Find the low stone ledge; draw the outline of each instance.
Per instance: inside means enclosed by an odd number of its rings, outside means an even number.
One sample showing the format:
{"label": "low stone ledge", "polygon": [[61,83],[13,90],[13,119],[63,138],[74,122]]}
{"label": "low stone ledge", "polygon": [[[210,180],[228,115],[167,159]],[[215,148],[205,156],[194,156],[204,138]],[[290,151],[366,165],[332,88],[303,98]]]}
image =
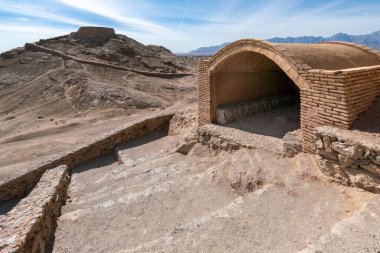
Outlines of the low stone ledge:
{"label": "low stone ledge", "polygon": [[284,146],[284,155],[290,158],[300,153],[302,153],[302,133],[301,129],[298,129],[287,133],[286,134],[283,138]]}
{"label": "low stone ledge", "polygon": [[365,132],[345,130],[333,127],[324,126],[315,128],[315,140],[312,142],[316,149],[318,164],[323,173],[332,181],[346,185],[353,186],[375,193],[380,193],[380,135]]}
{"label": "low stone ledge", "polygon": [[69,182],[69,176],[66,166],[60,166],[44,173],[36,186],[27,197],[23,199],[8,213],[0,217],[0,252],[7,252],[29,253],[40,252],[44,252],[45,245],[49,238],[52,228],[53,221],[59,216],[61,206],[65,203],[67,195],[67,189]]}
{"label": "low stone ledge", "polygon": [[229,105],[224,106],[217,108],[216,115],[216,121],[220,124],[225,124],[240,118],[259,112],[263,112],[272,110],[287,105],[293,104],[298,102],[298,97],[291,95],[280,95],[274,96],[261,98],[251,101]]}
{"label": "low stone ledge", "polygon": [[116,145],[126,141],[140,137],[150,132],[167,127],[175,112],[167,112],[169,113],[154,114],[131,122],[110,132],[108,132],[83,144],[77,145],[67,150],[52,156],[43,162],[29,168],[28,168],[13,176],[0,181],[0,202],[19,196],[24,194],[32,188],[46,170],[54,168],[60,165],[67,165],[68,169],[102,155],[112,152]]}
{"label": "low stone ledge", "polygon": [[284,145],[282,140],[274,137],[260,135],[243,131],[240,130],[212,124],[208,124],[199,128],[198,132],[199,140],[202,144],[208,145],[214,148],[225,150],[236,150],[241,148],[258,149],[263,149],[277,154],[284,155]]}

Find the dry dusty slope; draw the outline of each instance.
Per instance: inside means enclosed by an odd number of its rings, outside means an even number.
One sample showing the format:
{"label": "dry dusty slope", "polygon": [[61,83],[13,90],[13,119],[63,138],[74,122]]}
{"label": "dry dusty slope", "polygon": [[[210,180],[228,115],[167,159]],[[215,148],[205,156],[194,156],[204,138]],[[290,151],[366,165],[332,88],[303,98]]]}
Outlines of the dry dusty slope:
{"label": "dry dusty slope", "polygon": [[[196,76],[176,78],[166,78],[150,77],[126,71],[80,63],[41,52],[32,52],[21,48],[0,54],[0,179],[13,174],[19,169],[38,161],[55,152],[116,127],[141,114],[189,103],[196,101]],[[176,72],[194,72],[196,59],[177,57],[163,47],[145,46],[133,40],[121,35],[101,43],[90,43],[75,39],[72,35],[37,43],[43,46],[80,58],[133,68],[143,71]]]}
{"label": "dry dusty slope", "polygon": [[354,188],[339,187],[322,181],[312,157],[304,154],[291,159],[258,150],[242,149],[233,153],[215,151],[199,144],[195,145],[187,155],[176,152],[181,139],[190,137],[177,134],[193,132],[187,129],[174,129],[169,136],[162,132],[152,134],[117,147],[120,165],[113,155],[97,159],[74,169],[69,189],[69,200],[62,210],[54,238],[48,248],[54,252],[321,252],[378,252],[380,248],[380,231],[378,227],[380,220],[380,197]]}

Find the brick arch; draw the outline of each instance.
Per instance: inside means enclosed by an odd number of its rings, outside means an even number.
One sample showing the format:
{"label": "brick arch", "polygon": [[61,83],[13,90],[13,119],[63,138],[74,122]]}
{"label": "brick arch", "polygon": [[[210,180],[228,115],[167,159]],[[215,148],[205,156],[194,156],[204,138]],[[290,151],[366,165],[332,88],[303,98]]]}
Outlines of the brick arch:
{"label": "brick arch", "polygon": [[[210,59],[199,61],[199,107],[198,122],[200,126],[215,122],[217,108],[235,102],[225,100],[226,96],[235,99],[239,99],[240,94],[248,94],[244,77],[240,80],[236,79],[238,83],[234,83],[234,75],[244,74],[249,79],[250,72],[254,73],[256,66],[262,65],[256,70],[265,72],[266,67],[270,70],[279,69],[300,91],[300,120],[302,144],[302,150],[309,152],[314,152],[313,140],[315,127],[325,125],[349,129],[360,113],[365,112],[378,95],[380,90],[380,56],[379,52],[357,44],[338,42],[329,42],[317,44],[277,43],[272,43],[260,40],[244,39],[233,43],[225,47]],[[245,88],[239,93],[234,93],[233,86],[230,90],[225,88],[230,84]],[[224,96],[219,96],[224,88]],[[271,64],[262,60],[266,58]],[[223,88],[218,90],[218,86]]]}
{"label": "brick arch", "polygon": [[278,46],[276,46],[266,41],[251,39],[243,39],[230,44],[222,49],[212,57],[209,61],[209,70],[211,75],[215,69],[227,59],[239,53],[244,52],[251,52],[263,55],[273,62],[296,84],[300,90],[307,89],[309,88],[308,82],[306,80],[301,74],[308,70],[312,68],[311,67],[299,61],[293,59],[287,55],[287,50]]}

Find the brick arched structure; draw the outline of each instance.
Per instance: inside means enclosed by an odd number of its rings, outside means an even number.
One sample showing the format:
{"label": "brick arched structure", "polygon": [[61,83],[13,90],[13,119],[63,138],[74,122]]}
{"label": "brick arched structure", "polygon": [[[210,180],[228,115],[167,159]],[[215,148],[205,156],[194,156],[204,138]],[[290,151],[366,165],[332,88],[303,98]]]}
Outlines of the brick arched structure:
{"label": "brick arched structure", "polygon": [[215,122],[216,108],[222,105],[246,100],[264,95],[271,95],[283,92],[281,85],[288,83],[290,79],[299,89],[301,106],[301,124],[303,147],[305,151],[313,152],[313,147],[310,143],[313,138],[313,130],[316,126],[329,125],[349,129],[359,113],[365,111],[375,99],[380,91],[380,54],[376,51],[360,45],[338,42],[330,42],[318,44],[278,44],[261,40],[245,39],[234,42],[222,49],[210,59],[199,61],[199,126]]}

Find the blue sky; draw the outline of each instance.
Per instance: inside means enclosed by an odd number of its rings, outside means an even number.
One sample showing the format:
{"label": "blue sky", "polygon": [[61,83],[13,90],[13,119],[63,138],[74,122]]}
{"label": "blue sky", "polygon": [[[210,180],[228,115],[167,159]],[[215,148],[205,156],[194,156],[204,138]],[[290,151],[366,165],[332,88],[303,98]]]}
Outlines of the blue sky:
{"label": "blue sky", "polygon": [[175,52],[186,52],[199,47],[219,44],[243,38],[262,38],[310,35],[316,35],[329,36],[339,32],[354,34],[365,34],[380,30],[380,0],[220,0],[37,0],[31,1],[19,0],[0,0],[0,52],[43,38],[47,38],[67,34],[76,30],[81,26],[101,26],[114,27],[118,33],[124,34],[145,44],[157,44],[165,46]]}

